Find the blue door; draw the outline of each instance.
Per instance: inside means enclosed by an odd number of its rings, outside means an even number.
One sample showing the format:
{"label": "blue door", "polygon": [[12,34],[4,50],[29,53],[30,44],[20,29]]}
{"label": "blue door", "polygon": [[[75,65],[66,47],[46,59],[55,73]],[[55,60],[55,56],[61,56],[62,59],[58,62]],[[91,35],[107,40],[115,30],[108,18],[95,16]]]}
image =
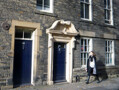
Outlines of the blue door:
{"label": "blue door", "polygon": [[19,85],[30,84],[31,82],[31,67],[32,53],[32,41],[30,40],[15,40],[15,50],[14,59],[14,63],[13,78],[13,84],[15,85]]}
{"label": "blue door", "polygon": [[65,57],[66,53],[66,48],[65,50],[66,44],[64,43],[54,43],[54,63],[53,67],[54,65],[53,72],[53,81],[55,82],[59,82],[66,81],[66,62],[65,64],[66,60],[65,59],[66,55]]}

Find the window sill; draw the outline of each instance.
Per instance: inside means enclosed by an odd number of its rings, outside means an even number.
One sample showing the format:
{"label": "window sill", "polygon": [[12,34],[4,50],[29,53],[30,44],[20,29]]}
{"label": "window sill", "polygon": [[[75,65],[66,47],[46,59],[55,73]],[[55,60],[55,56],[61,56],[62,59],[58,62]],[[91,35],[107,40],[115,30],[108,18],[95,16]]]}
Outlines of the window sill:
{"label": "window sill", "polygon": [[79,22],[83,22],[91,24],[97,25],[105,27],[116,28],[114,25],[115,24],[110,24],[102,23],[104,24],[99,24],[92,20],[84,19],[81,18],[79,21]]}
{"label": "window sill", "polygon": [[81,18],[81,20],[88,21],[93,21],[91,19]]}
{"label": "window sill", "polygon": [[86,68],[86,65],[82,65],[81,68],[82,69]]}
{"label": "window sill", "polygon": [[92,20],[86,19],[81,18],[80,21],[81,22],[89,23],[94,24]]}
{"label": "window sill", "polygon": [[114,65],[106,65],[106,67],[112,67],[116,65]]}
{"label": "window sill", "polygon": [[105,23],[104,26],[106,27],[110,27],[115,28],[114,24],[109,24]]}
{"label": "window sill", "polygon": [[50,16],[52,17],[56,17],[58,16],[54,14],[53,11],[49,10],[42,10],[37,7],[36,6],[35,13],[35,14],[44,15]]}
{"label": "window sill", "polygon": [[48,11],[42,10],[38,10],[38,8],[35,12],[35,14],[44,15],[50,16],[53,17],[57,17],[57,15],[55,15],[55,14]]}

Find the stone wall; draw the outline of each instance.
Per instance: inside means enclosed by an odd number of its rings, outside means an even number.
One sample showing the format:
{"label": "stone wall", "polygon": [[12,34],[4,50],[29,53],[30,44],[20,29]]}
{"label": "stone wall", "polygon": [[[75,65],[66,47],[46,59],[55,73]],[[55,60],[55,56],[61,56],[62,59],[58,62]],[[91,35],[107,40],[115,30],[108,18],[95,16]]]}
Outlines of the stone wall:
{"label": "stone wall", "polygon": [[[63,19],[66,20],[71,21],[75,26],[78,31],[82,30],[83,31],[95,32],[95,37],[93,37],[94,41],[94,51],[96,52],[98,61],[99,60],[104,60],[104,51],[105,49],[101,47],[104,47],[104,34],[112,34],[116,35],[115,44],[115,57],[116,66],[117,66],[119,65],[119,55],[118,57],[119,49],[119,34],[118,30],[119,28],[118,26],[119,22],[118,18],[119,16],[118,12],[119,8],[119,1],[117,0],[113,0],[114,16],[114,24],[113,26],[109,25],[106,25],[104,22],[104,2],[103,2],[100,0],[93,0],[93,9],[92,7],[93,13],[93,21],[86,21],[81,19],[80,16],[80,0],[54,0],[54,13],[50,13],[42,12],[36,9],[36,0],[0,0],[0,85],[9,85],[10,83],[11,76],[12,76],[10,72],[11,65],[11,61],[13,61],[14,56],[11,52],[11,35],[10,35],[8,30],[4,30],[2,27],[2,23],[4,22],[8,22],[11,26],[11,21],[13,20],[17,20],[24,21],[40,23],[41,25],[42,35],[40,38],[40,45],[38,57],[37,70],[36,84],[46,84],[47,78],[47,65],[48,47],[47,49],[48,43],[48,36],[46,33],[46,29],[50,27],[55,20]],[[76,37],[76,46],[74,50],[74,61],[73,65],[74,69],[73,75],[82,75],[82,77],[86,75],[85,70],[84,71],[83,69],[84,73],[82,73],[80,59],[80,37],[83,37],[83,35],[80,35]],[[114,73],[119,74],[118,70],[118,66],[114,69],[115,73],[112,71],[114,70],[110,68],[109,71],[110,72]],[[80,69],[75,69],[78,68]]]}
{"label": "stone wall", "polygon": [[[52,23],[56,20],[56,15],[52,14],[43,13],[36,9],[36,0],[30,0],[26,1],[22,0],[21,1],[17,0],[11,0],[7,1],[1,0],[0,3],[0,86],[3,85],[12,85],[12,79],[11,81],[12,76],[10,72],[11,69],[13,64],[12,61],[13,61],[14,57],[14,55],[15,54],[11,53],[11,38],[12,40],[10,33],[9,35],[9,30],[4,30],[2,27],[2,23],[6,22],[10,24],[11,25],[12,20],[17,20],[29,22],[33,22],[39,23],[41,24],[42,36],[40,38],[40,46],[37,58],[38,58],[37,69],[36,85],[37,84],[45,84],[44,81],[46,82],[47,76],[47,55],[48,37],[45,30],[50,27]],[[11,64],[12,63],[12,66]]]}

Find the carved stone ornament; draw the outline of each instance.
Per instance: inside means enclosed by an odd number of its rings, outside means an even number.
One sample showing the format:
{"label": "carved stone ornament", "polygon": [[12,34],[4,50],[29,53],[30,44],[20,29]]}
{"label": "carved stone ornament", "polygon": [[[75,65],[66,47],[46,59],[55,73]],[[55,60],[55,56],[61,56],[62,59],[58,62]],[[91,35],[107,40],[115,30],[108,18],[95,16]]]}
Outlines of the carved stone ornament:
{"label": "carved stone ornament", "polygon": [[70,21],[58,20],[54,22],[51,27],[46,30],[46,33],[56,34],[60,34],[71,35],[76,36],[78,33],[74,26]]}

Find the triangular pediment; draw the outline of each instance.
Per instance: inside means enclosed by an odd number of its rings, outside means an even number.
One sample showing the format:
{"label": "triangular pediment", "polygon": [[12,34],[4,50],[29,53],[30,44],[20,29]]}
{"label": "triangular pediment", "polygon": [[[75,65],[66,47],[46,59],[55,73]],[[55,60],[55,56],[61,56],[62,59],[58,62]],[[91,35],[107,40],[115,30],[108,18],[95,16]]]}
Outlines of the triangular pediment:
{"label": "triangular pediment", "polygon": [[74,36],[78,34],[78,33],[74,26],[70,21],[58,20],[54,22],[51,27],[46,30],[46,33],[57,34],[62,34],[69,35],[73,35]]}

